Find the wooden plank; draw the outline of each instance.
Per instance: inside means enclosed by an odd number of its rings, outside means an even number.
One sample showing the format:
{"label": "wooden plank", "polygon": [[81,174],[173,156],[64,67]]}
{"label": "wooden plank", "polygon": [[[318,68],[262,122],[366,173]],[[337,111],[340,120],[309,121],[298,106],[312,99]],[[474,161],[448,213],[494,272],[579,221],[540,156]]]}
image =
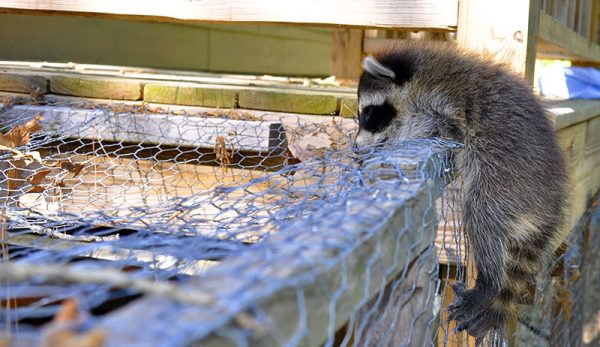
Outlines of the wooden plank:
{"label": "wooden plank", "polygon": [[574,125],[560,130],[559,135],[561,146],[565,151],[565,155],[571,177],[570,204],[567,229],[570,230],[579,220],[588,207],[590,199],[594,196],[600,187],[600,143],[598,139],[600,132],[600,115],[590,121],[578,123]]}
{"label": "wooden plank", "polygon": [[542,58],[575,60],[585,62],[589,62],[600,63],[600,45],[590,41],[580,35],[576,32],[562,25],[559,21],[544,13],[540,13],[538,37],[538,57]]}
{"label": "wooden plank", "polygon": [[224,108],[234,108],[237,104],[237,90],[220,86],[208,85],[174,84],[163,84],[149,83],[144,86],[144,94],[143,98],[145,102],[155,103],[174,104],[183,105],[202,106]]}
{"label": "wooden plank", "polygon": [[600,44],[600,1],[595,0],[597,1],[593,1],[591,17],[591,21],[590,28],[591,26],[591,31],[589,39],[593,42],[597,44]]}
{"label": "wooden plank", "polygon": [[216,265],[220,262],[208,260],[179,259],[171,255],[159,252],[119,247],[118,241],[96,246],[92,249],[89,243],[57,239],[49,237],[30,234],[19,234],[13,235],[9,234],[7,238],[2,241],[8,244],[47,250],[58,251],[82,249],[78,256],[113,261],[120,261],[127,260],[131,262],[127,265],[133,265],[136,263],[145,263],[150,265],[153,269],[162,270],[173,270],[173,265],[177,264],[178,273],[189,275],[197,275],[204,272],[211,267]]}
{"label": "wooden plank", "polygon": [[564,26],[567,26],[568,24],[569,4],[569,0],[555,0],[555,11],[553,15],[554,18],[558,21]]}
{"label": "wooden plank", "polygon": [[433,320],[435,286],[437,281],[437,272],[436,253],[434,248],[430,248],[411,264],[403,275],[389,283],[379,295],[372,299],[357,312],[354,336],[355,346],[430,346],[432,333],[436,326],[430,322]]}
{"label": "wooden plank", "polygon": [[573,125],[593,119],[600,115],[600,100],[573,100],[551,101],[549,100],[545,102],[550,120],[553,121],[557,130],[569,127]]}
{"label": "wooden plank", "polygon": [[223,0],[192,1],[184,0],[174,0],[167,3],[160,0],[149,0],[142,2],[131,0],[83,0],[74,2],[66,0],[8,0],[0,3],[0,11],[5,12],[46,14],[50,11],[66,14],[79,15],[109,15],[147,18],[152,19],[215,22],[261,22],[355,26],[370,27],[440,28],[445,29],[455,27],[457,22],[457,0],[373,0],[366,6],[362,0],[331,0],[327,1],[313,0],[298,2],[284,2],[276,0],[243,1]]}
{"label": "wooden plank", "polygon": [[239,29],[235,31],[220,27],[212,28],[208,31],[208,46],[205,52],[198,50],[200,54],[207,56],[209,69],[213,71],[261,74],[284,76],[326,76],[330,74],[331,31],[327,28],[303,27],[295,27],[296,30],[314,30],[325,36],[314,40],[307,34],[308,39],[291,39],[285,36],[286,32],[282,29],[293,29],[288,27],[272,26],[255,26],[255,31],[246,30],[243,32]]}
{"label": "wooden plank", "polygon": [[286,91],[270,89],[244,89],[239,92],[238,106],[242,108],[287,112],[311,114],[322,114],[324,115],[337,113],[338,102],[336,96],[331,94],[321,92],[301,91]]}
{"label": "wooden plank", "polygon": [[44,77],[37,75],[17,74],[1,72],[0,75],[0,90],[5,91],[21,93],[37,93],[40,95],[45,94],[48,90],[48,81]]}
{"label": "wooden plank", "polygon": [[364,31],[359,29],[338,29],[333,31],[332,60],[332,75],[341,80],[348,80],[357,83],[362,71],[363,43]]}
{"label": "wooden plank", "polygon": [[578,22],[579,18],[578,7],[580,1],[573,0],[569,0],[567,3],[568,9],[566,26],[572,29],[577,27]]}
{"label": "wooden plank", "polygon": [[593,14],[592,2],[589,0],[581,0],[577,3],[579,4],[579,9],[577,26],[572,27],[578,34],[587,39],[590,39],[591,23],[591,17]]}
{"label": "wooden plank", "polygon": [[459,21],[457,32],[457,41],[466,48],[498,62],[509,64],[514,71],[524,76],[526,80],[532,81],[536,56],[536,37],[540,0],[512,0],[508,1],[482,0],[464,0],[460,2]]}
{"label": "wooden plank", "polygon": [[40,124],[47,131],[57,131],[63,136],[76,138],[151,144],[178,145],[214,149],[220,136],[224,139],[226,147],[238,150],[259,151],[268,151],[281,147],[284,140],[281,134],[282,128],[279,122],[253,121],[160,114],[135,114],[129,113],[117,114],[103,110],[76,109],[65,107],[28,106],[16,106],[4,113],[2,117],[22,117],[29,115],[42,114],[43,118]]}
{"label": "wooden plank", "polygon": [[[293,27],[277,25],[181,23],[171,23],[68,16],[52,16],[0,14],[1,47],[0,60],[34,61],[41,65],[45,62],[67,62],[187,70],[196,72],[203,71],[294,76],[326,76],[330,74],[331,28]],[[80,68],[81,64],[70,64],[74,70]],[[137,69],[128,68],[129,73]],[[36,43],[24,45],[23,42]]]}
{"label": "wooden plank", "polygon": [[106,99],[139,100],[142,98],[142,86],[140,82],[124,79],[114,79],[87,77],[82,77],[62,76],[56,75],[50,77],[50,89],[53,93],[76,96]]}

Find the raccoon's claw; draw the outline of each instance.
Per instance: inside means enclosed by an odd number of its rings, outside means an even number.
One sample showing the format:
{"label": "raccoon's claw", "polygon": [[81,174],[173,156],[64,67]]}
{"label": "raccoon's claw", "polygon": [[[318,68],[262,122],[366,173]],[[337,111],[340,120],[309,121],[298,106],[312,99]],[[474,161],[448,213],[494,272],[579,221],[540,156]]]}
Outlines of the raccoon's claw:
{"label": "raccoon's claw", "polygon": [[474,317],[470,319],[462,321],[457,320],[457,325],[454,331],[455,334],[465,330],[469,336],[476,337],[476,345],[478,345],[477,341],[482,341],[490,330],[496,330],[500,331],[503,329],[506,319],[503,313],[496,310],[492,307],[489,307]]}
{"label": "raccoon's claw", "polygon": [[466,289],[465,285],[461,282],[454,282],[451,286],[456,296],[455,300],[447,309],[449,319],[458,322],[453,332],[457,333],[464,331],[481,341],[490,329],[500,329],[504,323],[504,315],[496,310],[492,305],[493,299],[491,301],[488,295],[480,290],[474,289]]}

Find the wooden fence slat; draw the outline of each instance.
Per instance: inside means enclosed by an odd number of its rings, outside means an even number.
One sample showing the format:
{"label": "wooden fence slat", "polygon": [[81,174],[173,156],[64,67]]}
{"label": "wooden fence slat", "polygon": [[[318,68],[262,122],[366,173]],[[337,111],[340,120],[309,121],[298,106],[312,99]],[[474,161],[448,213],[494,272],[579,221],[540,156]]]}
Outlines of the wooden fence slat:
{"label": "wooden fence slat", "polygon": [[78,1],[60,0],[7,0],[0,3],[0,12],[33,13],[47,13],[51,11],[68,14],[81,15],[96,15],[130,17],[140,16],[152,19],[216,22],[263,22],[377,27],[439,28],[446,29],[455,27],[457,23],[457,0],[374,0],[367,3],[361,0],[316,0],[294,1],[266,0],[243,0],[239,1],[229,0],[175,0],[171,1],[153,0],[140,1],[134,0],[82,0]]}
{"label": "wooden fence slat", "polygon": [[530,0],[526,1],[518,0],[505,1],[483,0],[464,0],[460,2],[459,17],[459,23],[457,33],[457,39],[460,44],[469,49],[500,62],[509,64],[515,72],[523,75],[528,80],[532,81],[536,55],[536,36],[540,4],[540,0]]}
{"label": "wooden fence slat", "polygon": [[600,62],[600,45],[590,41],[577,33],[561,24],[558,20],[545,13],[541,12],[539,19],[538,44],[538,56],[543,58],[575,60],[582,62],[589,62],[596,63]]}

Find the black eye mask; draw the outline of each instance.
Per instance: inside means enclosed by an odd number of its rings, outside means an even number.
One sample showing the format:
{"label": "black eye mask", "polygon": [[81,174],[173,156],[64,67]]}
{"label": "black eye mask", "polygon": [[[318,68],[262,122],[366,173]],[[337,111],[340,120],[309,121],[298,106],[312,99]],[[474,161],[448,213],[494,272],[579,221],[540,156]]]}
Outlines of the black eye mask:
{"label": "black eye mask", "polygon": [[360,128],[373,133],[377,133],[383,131],[391,122],[396,115],[396,110],[391,104],[386,101],[381,105],[374,105],[365,107],[359,114],[359,124]]}

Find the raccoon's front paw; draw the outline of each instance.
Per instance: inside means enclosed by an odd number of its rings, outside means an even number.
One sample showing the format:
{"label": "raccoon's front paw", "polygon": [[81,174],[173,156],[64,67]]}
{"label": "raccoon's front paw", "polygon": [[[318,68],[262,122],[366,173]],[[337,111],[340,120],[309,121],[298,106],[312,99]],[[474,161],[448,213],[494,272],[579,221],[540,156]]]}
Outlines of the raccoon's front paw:
{"label": "raccoon's front paw", "polygon": [[457,282],[451,285],[456,296],[456,300],[448,308],[449,319],[457,322],[455,333],[466,330],[468,334],[476,338],[477,344],[481,343],[485,335],[492,329],[502,329],[506,320],[505,314],[494,307],[493,302],[493,297],[487,292],[479,287],[472,289],[466,289],[465,285],[461,282]]}

